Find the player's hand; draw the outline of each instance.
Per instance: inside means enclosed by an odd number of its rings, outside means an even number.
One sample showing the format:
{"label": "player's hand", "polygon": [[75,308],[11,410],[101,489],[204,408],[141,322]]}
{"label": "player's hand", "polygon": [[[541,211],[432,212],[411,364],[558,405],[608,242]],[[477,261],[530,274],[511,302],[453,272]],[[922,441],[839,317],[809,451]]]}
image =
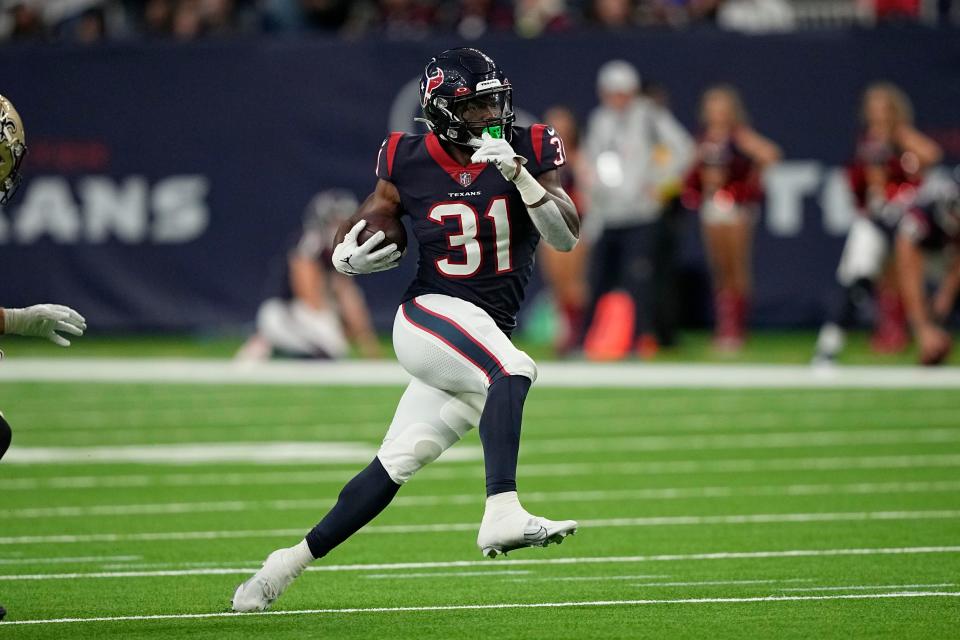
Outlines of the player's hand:
{"label": "player's hand", "polygon": [[399,260],[402,255],[395,242],[380,248],[376,248],[385,239],[385,234],[382,230],[377,232],[360,245],[357,244],[358,236],[367,223],[366,220],[360,220],[344,237],[343,241],[334,248],[332,259],[333,266],[341,273],[352,276],[388,270],[399,266]]}
{"label": "player's hand", "polygon": [[501,138],[493,138],[488,132],[482,132],[482,144],[472,156],[471,161],[475,163],[494,163],[506,180],[513,181],[519,173],[522,165],[526,163],[526,159],[516,153],[508,141]]}
{"label": "player's hand", "polygon": [[947,332],[933,324],[927,324],[918,329],[917,338],[919,345],[921,363],[925,365],[934,365],[942,363],[949,353],[952,346],[952,342],[950,336]]}
{"label": "player's hand", "polygon": [[77,336],[82,336],[87,326],[85,319],[74,310],[66,306],[51,304],[40,304],[21,309],[4,309],[4,333],[17,335],[43,337],[62,347],[70,346],[70,341],[56,332],[62,332]]}

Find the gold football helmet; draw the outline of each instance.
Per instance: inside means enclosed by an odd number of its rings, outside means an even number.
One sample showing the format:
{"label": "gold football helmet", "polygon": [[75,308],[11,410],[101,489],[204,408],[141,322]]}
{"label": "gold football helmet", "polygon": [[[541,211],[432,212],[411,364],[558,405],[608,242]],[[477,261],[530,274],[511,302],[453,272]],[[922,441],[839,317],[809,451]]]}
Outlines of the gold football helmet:
{"label": "gold football helmet", "polygon": [[10,101],[0,94],[0,205],[5,204],[13,195],[19,186],[21,178],[20,167],[27,150],[23,125],[21,118]]}

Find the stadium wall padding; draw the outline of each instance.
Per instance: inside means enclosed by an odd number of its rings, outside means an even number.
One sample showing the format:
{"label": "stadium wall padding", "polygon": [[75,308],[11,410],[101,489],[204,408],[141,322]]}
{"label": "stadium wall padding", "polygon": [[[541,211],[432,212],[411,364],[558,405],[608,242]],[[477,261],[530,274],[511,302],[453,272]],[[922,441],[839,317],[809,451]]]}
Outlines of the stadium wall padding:
{"label": "stadium wall padding", "polygon": [[[249,323],[311,195],[330,186],[350,188],[362,199],[372,189],[378,146],[387,132],[402,125],[414,132],[417,75],[433,52],[464,43],[449,38],[397,43],[371,37],[355,42],[321,39],[210,40],[198,43],[120,43],[93,47],[8,45],[0,48],[1,92],[13,100],[25,121],[30,149],[21,193],[0,215],[0,304],[10,307],[49,301],[71,305],[85,313],[92,327],[111,331],[229,329]],[[501,35],[476,42],[504,67],[515,88],[514,103],[531,118],[557,102],[570,105],[583,120],[595,104],[595,71],[606,60],[623,57],[670,91],[674,111],[688,128],[695,129],[698,95],[709,85],[724,80],[740,87],[755,127],[782,145],[786,161],[773,175],[755,249],[756,295],[753,318],[757,326],[810,326],[820,321],[850,213],[837,168],[850,158],[856,133],[859,93],[872,80],[889,79],[899,84],[913,97],[919,126],[945,144],[947,167],[960,160],[960,31],[913,28],[829,31],[770,36],[743,36],[711,30],[680,32],[580,33],[525,40]],[[361,279],[379,327],[387,329],[416,261],[409,255],[400,269]],[[706,295],[703,259],[696,223],[689,221],[683,242],[684,282],[700,282],[699,297]],[[702,316],[698,309],[687,309],[687,318]]]}

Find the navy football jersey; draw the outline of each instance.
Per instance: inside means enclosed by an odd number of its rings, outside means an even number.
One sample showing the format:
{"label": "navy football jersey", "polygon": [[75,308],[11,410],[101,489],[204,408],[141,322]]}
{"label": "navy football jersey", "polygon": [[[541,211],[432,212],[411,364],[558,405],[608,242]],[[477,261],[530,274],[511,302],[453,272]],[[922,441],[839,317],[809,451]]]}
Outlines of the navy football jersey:
{"label": "navy football jersey", "polygon": [[[540,237],[514,184],[505,180],[496,166],[481,163],[462,166],[445,151],[436,135],[392,133],[381,146],[376,173],[378,177],[394,184],[399,192],[403,214],[410,216],[413,231],[419,244],[418,275],[406,292],[403,300],[430,293],[445,294],[471,302],[486,311],[508,336],[516,326],[516,317],[534,266],[535,251]],[[530,127],[514,127],[511,144],[516,152],[527,159],[526,169],[535,177],[565,164],[563,143],[553,129],[539,123]]]}

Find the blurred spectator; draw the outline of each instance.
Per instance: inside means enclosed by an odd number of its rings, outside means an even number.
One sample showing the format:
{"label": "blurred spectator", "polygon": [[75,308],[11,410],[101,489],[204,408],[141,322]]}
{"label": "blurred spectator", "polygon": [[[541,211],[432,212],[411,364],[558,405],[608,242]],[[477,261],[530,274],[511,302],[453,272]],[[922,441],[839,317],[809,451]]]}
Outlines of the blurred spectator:
{"label": "blurred spectator", "polygon": [[589,16],[594,24],[606,29],[622,29],[635,25],[634,9],[631,0],[593,0],[592,5],[589,11]]}
{"label": "blurred spectator", "polygon": [[[566,355],[576,348],[583,329],[584,308],[587,301],[587,288],[585,279],[587,252],[587,242],[579,242],[574,250],[566,253],[555,250],[543,241],[538,250],[539,264],[545,281],[551,292],[554,304],[561,319],[561,326],[557,336],[556,349],[559,355]],[[567,163],[559,169],[561,184],[573,200],[582,217],[585,211],[581,188],[584,171],[582,154],[580,150],[578,125],[574,115],[566,106],[553,106],[544,113],[544,122],[554,129],[563,142]]]}
{"label": "blurred spectator", "polygon": [[438,17],[436,3],[423,0],[379,0],[377,4],[378,10],[374,23],[376,28],[381,31],[387,37],[393,39],[421,39],[428,36]]}
{"label": "blurred spectator", "polygon": [[35,0],[15,0],[7,9],[10,19],[9,38],[15,40],[40,39],[46,36],[46,28],[43,20],[41,4]]}
{"label": "blurred spectator", "polygon": [[902,20],[907,19],[916,20],[919,16],[921,0],[872,0],[874,8],[874,14],[878,20]]}
{"label": "blurred spectator", "polygon": [[243,360],[263,360],[274,354],[307,358],[340,358],[347,355],[351,340],[365,357],[379,357],[380,350],[363,295],[354,280],[335,271],[331,264],[333,241],[339,224],[354,214],[359,204],[352,193],[337,188],[317,193],[310,203],[305,214],[302,231],[294,238],[288,253],[281,260],[270,297],[261,304],[256,319],[257,331],[238,352],[237,358]]}
{"label": "blurred spectator", "polygon": [[[653,266],[653,257],[666,193],[682,174],[689,163],[694,148],[690,136],[670,113],[639,93],[639,75],[630,63],[618,60],[605,63],[598,72],[597,86],[601,104],[590,116],[584,149],[590,169],[589,212],[586,221],[587,236],[592,242],[589,274],[590,298],[586,320],[588,356],[592,350],[593,334],[590,330],[600,298],[615,290],[625,290],[632,303],[634,320],[627,335],[630,343],[616,349],[598,344],[598,351],[613,357],[625,355],[616,352],[623,347],[636,348],[641,357],[652,356],[657,347],[654,331],[653,295],[656,275]],[[659,164],[654,152],[660,144],[668,151],[663,164]],[[597,330],[596,337],[607,332]]]}
{"label": "blurred spectator", "polygon": [[725,29],[750,33],[761,33],[793,30],[796,26],[796,17],[793,7],[788,0],[725,0],[719,8],[717,15],[717,24]]}
{"label": "blurred spectator", "polygon": [[715,22],[718,8],[723,0],[641,0],[639,10],[641,23],[647,25],[682,27],[691,23],[704,22]]}
{"label": "blurred spectator", "polygon": [[145,32],[150,35],[156,36],[167,35],[172,32],[173,18],[175,4],[175,0],[147,0],[146,4],[143,10],[143,23]]}
{"label": "blurred spectator", "polygon": [[751,257],[754,227],[761,197],[761,175],[766,168],[780,159],[781,153],[777,146],[751,128],[748,115],[737,90],[732,85],[717,85],[704,92],[701,102],[700,118],[702,129],[699,137],[695,164],[686,181],[684,198],[686,205],[699,211],[705,245],[713,282],[715,306],[715,347],[723,351],[737,351],[744,342],[752,285]]}
{"label": "blurred spectator", "polygon": [[519,35],[525,37],[535,37],[540,35],[544,32],[552,32],[570,29],[573,25],[567,11],[565,0],[517,0],[515,4],[516,20],[516,30]]}
{"label": "blurred spectator", "polygon": [[[843,349],[846,332],[861,320],[871,320],[877,325],[872,346],[879,351],[894,351],[903,348],[908,340],[904,313],[893,274],[888,271],[886,278],[882,278],[892,249],[891,242],[895,230],[922,181],[925,170],[940,161],[943,152],[935,142],[914,128],[912,105],[904,92],[892,83],[881,82],[870,85],[864,92],[861,110],[862,129],[857,142],[856,157],[848,168],[848,177],[859,211],[850,227],[837,271],[837,279],[842,289],[828,311],[828,319],[819,333],[814,364],[831,364]],[[874,310],[874,288],[880,283]]]}
{"label": "blurred spectator", "polygon": [[451,26],[456,33],[461,37],[472,40],[477,39],[490,31],[503,31],[512,30],[514,23],[513,3],[502,0],[458,0],[460,1],[447,3],[447,13],[443,23]]}

